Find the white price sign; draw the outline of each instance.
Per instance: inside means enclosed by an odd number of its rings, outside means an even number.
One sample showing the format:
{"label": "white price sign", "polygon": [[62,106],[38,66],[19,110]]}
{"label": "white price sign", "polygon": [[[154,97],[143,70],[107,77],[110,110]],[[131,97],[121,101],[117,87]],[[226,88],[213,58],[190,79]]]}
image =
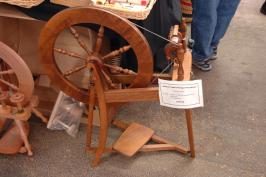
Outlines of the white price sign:
{"label": "white price sign", "polygon": [[175,108],[180,108],[185,109],[199,107],[203,107],[203,99],[202,82],[201,80],[185,81],[171,81],[159,79],[159,89],[160,105]]}

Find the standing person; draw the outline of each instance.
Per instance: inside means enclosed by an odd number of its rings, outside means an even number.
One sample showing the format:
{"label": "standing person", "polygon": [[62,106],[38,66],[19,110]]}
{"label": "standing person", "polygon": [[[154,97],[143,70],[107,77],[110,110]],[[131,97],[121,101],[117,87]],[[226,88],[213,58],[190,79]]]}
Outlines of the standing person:
{"label": "standing person", "polygon": [[239,4],[240,0],[191,0],[193,9],[193,18],[191,26],[191,37],[194,41],[192,52],[193,59],[192,62],[196,67],[204,71],[208,71],[212,69],[211,65],[210,60],[213,60],[217,58],[217,48],[221,38],[223,38],[234,15]]}

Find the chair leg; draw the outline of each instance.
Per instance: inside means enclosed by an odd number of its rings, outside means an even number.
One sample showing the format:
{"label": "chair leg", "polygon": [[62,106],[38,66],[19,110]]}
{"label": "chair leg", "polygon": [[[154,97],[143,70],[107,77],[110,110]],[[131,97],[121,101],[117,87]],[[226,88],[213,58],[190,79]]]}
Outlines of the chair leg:
{"label": "chair leg", "polygon": [[31,149],[31,146],[28,141],[27,134],[25,132],[23,128],[23,121],[19,120],[15,120],[15,122],[17,125],[20,131],[21,137],[25,145],[26,150],[28,151],[28,155],[31,156],[34,154]]}
{"label": "chair leg", "polygon": [[192,122],[191,115],[191,111],[190,109],[186,109],[186,116],[187,126],[189,141],[190,147],[190,151],[191,157],[195,157],[195,150],[194,146],[193,131]]}

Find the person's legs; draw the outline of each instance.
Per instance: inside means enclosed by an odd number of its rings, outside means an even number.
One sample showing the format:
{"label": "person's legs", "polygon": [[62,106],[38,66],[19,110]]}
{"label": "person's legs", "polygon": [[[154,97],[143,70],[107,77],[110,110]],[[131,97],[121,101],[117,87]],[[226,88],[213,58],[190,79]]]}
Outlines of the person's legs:
{"label": "person's legs", "polygon": [[213,52],[213,50],[210,45],[212,41],[215,29],[217,22],[217,12],[216,10],[219,4],[220,0],[192,0],[193,14],[193,18],[191,26],[191,36],[194,41],[194,43],[192,51],[193,59],[204,59],[209,57]]}
{"label": "person's legs", "polygon": [[234,15],[239,4],[240,0],[221,0],[218,6],[217,11],[217,24],[214,31],[212,40],[210,45],[213,47],[217,47],[220,41],[224,36]]}

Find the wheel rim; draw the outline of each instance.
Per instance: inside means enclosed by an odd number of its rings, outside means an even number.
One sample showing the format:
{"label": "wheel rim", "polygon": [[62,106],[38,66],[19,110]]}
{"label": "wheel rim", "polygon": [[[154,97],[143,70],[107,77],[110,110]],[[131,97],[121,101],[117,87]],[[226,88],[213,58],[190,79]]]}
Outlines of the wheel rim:
{"label": "wheel rim", "polygon": [[147,87],[150,83],[153,71],[153,59],[150,47],[144,36],[142,34],[132,23],[114,13],[107,10],[94,7],[76,7],[64,10],[60,12],[50,19],[44,27],[40,36],[39,43],[39,57],[43,68],[45,72],[51,80],[58,88],[71,97],[75,99],[84,103],[88,103],[89,97],[89,93],[71,83],[69,80],[62,76],[62,73],[57,65],[55,61],[53,48],[56,40],[58,36],[64,29],[68,27],[76,24],[87,23],[92,23],[102,25],[115,31],[119,34],[130,44],[136,55],[138,62],[138,71],[135,81],[129,86],[132,88],[136,88]]}

